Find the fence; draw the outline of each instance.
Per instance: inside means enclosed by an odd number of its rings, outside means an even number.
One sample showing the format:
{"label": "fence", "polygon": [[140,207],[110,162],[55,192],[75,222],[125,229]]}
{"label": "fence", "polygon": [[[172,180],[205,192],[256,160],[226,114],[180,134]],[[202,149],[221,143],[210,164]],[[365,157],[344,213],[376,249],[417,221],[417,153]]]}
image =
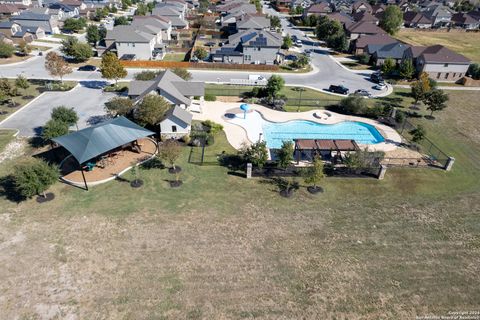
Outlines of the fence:
{"label": "fence", "polygon": [[[376,179],[380,176],[381,166],[377,166],[364,168],[357,168],[353,169],[342,166],[326,166],[324,171],[326,176],[332,177],[351,178],[374,178]],[[269,165],[262,168],[252,168],[252,177],[276,178],[293,177],[302,177],[302,168],[294,167],[289,167],[286,169],[279,168],[273,165]]]}
{"label": "fence", "polygon": [[236,64],[214,63],[201,63],[187,62],[165,61],[156,61],[139,60],[135,61],[121,61],[122,65],[129,68],[177,68],[208,69],[220,69],[241,70],[264,71],[278,71],[279,67],[275,65],[266,65],[244,64]]}

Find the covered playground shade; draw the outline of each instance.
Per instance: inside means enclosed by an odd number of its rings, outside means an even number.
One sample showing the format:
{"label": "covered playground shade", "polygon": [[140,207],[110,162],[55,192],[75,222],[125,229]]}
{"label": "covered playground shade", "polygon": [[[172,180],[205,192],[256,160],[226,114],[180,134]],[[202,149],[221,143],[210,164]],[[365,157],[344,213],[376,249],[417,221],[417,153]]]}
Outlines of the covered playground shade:
{"label": "covered playground shade", "polygon": [[80,165],[87,161],[138,139],[153,135],[155,133],[136,124],[124,117],[118,117],[87,128],[65,135],[52,139],[55,142],[67,149],[78,162]]}

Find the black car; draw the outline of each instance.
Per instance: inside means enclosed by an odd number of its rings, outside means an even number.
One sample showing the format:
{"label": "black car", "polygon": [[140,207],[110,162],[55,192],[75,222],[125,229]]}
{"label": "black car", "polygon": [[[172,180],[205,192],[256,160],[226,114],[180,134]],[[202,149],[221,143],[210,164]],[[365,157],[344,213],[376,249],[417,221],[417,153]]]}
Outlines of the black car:
{"label": "black car", "polygon": [[97,69],[97,67],[92,65],[85,65],[80,67],[79,66],[78,71],[96,71]]}
{"label": "black car", "polygon": [[345,87],[342,85],[330,85],[329,90],[330,92],[346,95],[350,94],[349,93],[349,89]]}
{"label": "black car", "polygon": [[375,83],[380,83],[384,81],[383,78],[380,73],[376,72],[377,73],[372,73],[370,77],[370,80]]}

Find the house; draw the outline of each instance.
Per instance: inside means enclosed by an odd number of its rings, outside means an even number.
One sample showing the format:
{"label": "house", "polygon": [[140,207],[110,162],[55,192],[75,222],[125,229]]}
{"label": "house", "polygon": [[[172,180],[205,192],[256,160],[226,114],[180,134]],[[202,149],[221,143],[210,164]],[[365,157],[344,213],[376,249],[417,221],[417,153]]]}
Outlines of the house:
{"label": "house", "polygon": [[172,4],[166,4],[160,3],[152,10],[152,15],[159,17],[170,22],[173,29],[188,29],[188,22],[186,22],[184,17],[185,13],[182,9]]}
{"label": "house", "polygon": [[112,30],[108,30],[105,39],[105,51],[116,51],[117,55],[120,59],[124,59],[132,57],[133,59],[144,60],[151,60],[157,57],[155,50],[157,35],[150,32],[143,31],[129,25],[117,25]]}
{"label": "house", "polygon": [[8,17],[20,14],[22,10],[19,7],[19,6],[12,4],[0,4],[0,15],[3,17]]}
{"label": "house", "polygon": [[79,12],[87,8],[87,6],[84,2],[77,0],[62,0],[61,2],[62,4],[70,6],[70,7],[77,8]]}
{"label": "house", "polygon": [[405,52],[410,46],[406,44],[396,41],[388,44],[369,44],[366,49],[366,51],[372,58],[372,60],[377,67],[383,64],[385,60],[389,58],[394,60],[397,65],[402,61]]}
{"label": "house", "polygon": [[158,94],[164,98],[173,105],[186,109],[190,108],[193,102],[194,97],[198,97],[202,101],[205,93],[205,82],[186,81],[168,69],[159,74],[154,80],[146,81],[141,81],[137,80],[131,81],[128,94],[130,98],[134,99],[135,103],[139,103],[147,94]]}
{"label": "house", "polygon": [[375,34],[373,35],[363,35],[359,36],[356,40],[352,42],[352,50],[355,55],[360,55],[368,52],[366,51],[368,45],[383,45],[395,42],[395,40],[387,34]]}
{"label": "house", "polygon": [[352,10],[352,5],[350,1],[346,0],[337,0],[330,2],[332,3],[333,11],[336,12],[346,14],[351,14]]}
{"label": "house", "polygon": [[471,30],[478,29],[480,25],[480,18],[473,15],[469,13],[457,13],[452,15],[451,22],[454,27],[457,27],[462,28],[467,30]]}
{"label": "house", "polygon": [[319,16],[326,15],[333,12],[332,8],[328,2],[323,1],[318,3],[314,4],[307,9],[303,12],[304,17],[312,15]]}
{"label": "house", "polygon": [[53,3],[48,6],[50,12],[52,12],[57,9],[59,21],[60,20],[64,20],[68,18],[72,18],[80,16],[79,15],[79,9],[76,7],[56,2],[58,3]]}
{"label": "house", "polygon": [[39,27],[23,27],[16,23],[9,21],[0,22],[0,33],[4,35],[6,38],[10,39],[12,43],[16,43],[17,44],[23,41],[29,43],[37,39],[45,37],[45,31]]}
{"label": "house", "polygon": [[11,21],[16,23],[23,27],[28,27],[26,28],[35,27],[39,27],[43,29],[46,34],[53,34],[60,33],[59,25],[59,21],[55,16],[47,14],[35,13],[28,10],[24,11],[18,15],[12,16],[10,19]]}
{"label": "house", "polygon": [[346,32],[350,39],[350,40],[354,40],[356,39],[361,35],[366,35],[383,34],[387,33],[385,31],[373,23],[368,22],[364,21],[359,21],[347,26],[345,26]]}
{"label": "house", "polygon": [[260,30],[265,30],[270,28],[270,19],[263,15],[255,14],[244,14],[237,19],[235,28],[237,32],[240,32],[251,29]]}
{"label": "house", "polygon": [[371,13],[372,11],[372,6],[367,2],[369,1],[360,0],[356,0],[352,5],[352,15],[353,13],[366,12]]}
{"label": "house", "polygon": [[404,25],[405,27],[414,28],[424,29],[431,28],[433,24],[433,20],[432,19],[421,12],[420,12],[409,11],[404,13]]}
{"label": "house", "polygon": [[165,119],[160,122],[160,133],[163,138],[173,138],[177,139],[189,134],[191,129],[191,124],[193,116],[190,112],[178,106],[175,106],[168,110],[165,116]]}
{"label": "house", "polygon": [[425,8],[422,12],[424,14],[429,18],[432,20],[433,26],[433,27],[437,28],[446,27],[450,25],[453,12],[450,8],[441,4],[434,4]]}
{"label": "house", "polygon": [[348,26],[354,23],[353,18],[349,15],[345,13],[339,12],[334,12],[327,15],[327,17],[331,20],[337,21],[341,23],[344,27]]}
{"label": "house", "polygon": [[357,22],[363,21],[366,22],[372,23],[378,25],[379,23],[379,19],[375,16],[368,12],[364,11],[359,11],[361,12],[353,13],[352,16],[354,21]]}
{"label": "house", "polygon": [[131,26],[142,31],[149,32],[156,35],[156,43],[159,44],[163,43],[163,41],[167,41],[171,40],[172,29],[172,25],[171,21],[166,18],[158,17],[160,16],[151,15],[149,16],[134,16],[132,21]]}
{"label": "house", "polygon": [[453,82],[458,80],[465,76],[466,73],[471,62],[468,58],[449,49],[441,45],[435,45],[428,47],[413,47],[405,51],[404,55],[404,59],[412,59],[418,73],[425,72],[429,75],[429,77],[438,81],[444,81]]}
{"label": "house", "polygon": [[30,0],[1,0],[0,3],[5,4],[10,4],[19,5],[28,6],[32,5],[32,1]]}
{"label": "house", "polygon": [[231,35],[228,39],[228,43],[212,54],[212,60],[216,62],[246,64],[274,64],[279,62],[281,58],[280,49],[283,42],[281,35],[271,31],[251,29]]}
{"label": "house", "polygon": [[232,15],[244,14],[248,13],[252,13],[252,14],[257,12],[255,4],[251,4],[247,2],[237,1],[234,2],[232,2],[221,5],[218,5],[216,8],[217,12],[221,13],[224,17]]}

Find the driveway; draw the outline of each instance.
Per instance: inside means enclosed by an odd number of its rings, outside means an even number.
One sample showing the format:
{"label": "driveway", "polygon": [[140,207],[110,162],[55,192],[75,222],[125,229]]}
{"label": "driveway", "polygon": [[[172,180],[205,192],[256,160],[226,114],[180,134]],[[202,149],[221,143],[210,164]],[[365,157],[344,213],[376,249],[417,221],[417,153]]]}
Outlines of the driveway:
{"label": "driveway", "polygon": [[41,128],[50,118],[51,110],[55,107],[63,105],[69,107],[73,107],[76,111],[79,117],[78,125],[79,129],[89,126],[105,118],[104,103],[114,97],[115,93],[103,93],[101,89],[93,87],[99,83],[92,82],[79,84],[69,92],[48,92],[43,94],[28,105],[0,123],[0,128],[10,128],[19,130],[19,135],[29,137],[41,134]]}

